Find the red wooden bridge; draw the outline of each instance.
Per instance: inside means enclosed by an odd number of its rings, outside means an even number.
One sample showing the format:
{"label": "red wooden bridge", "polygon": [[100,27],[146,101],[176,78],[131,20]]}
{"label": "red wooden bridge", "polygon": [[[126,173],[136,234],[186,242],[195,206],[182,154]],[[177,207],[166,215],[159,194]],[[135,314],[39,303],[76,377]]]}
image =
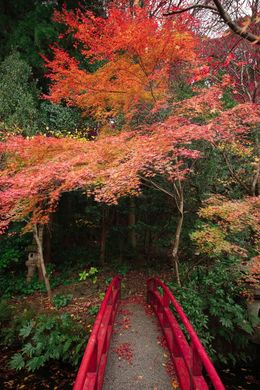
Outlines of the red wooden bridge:
{"label": "red wooden bridge", "polygon": [[[180,390],[205,390],[209,389],[224,390],[225,388],[204,348],[201,343],[196,333],[179,304],[169,289],[162,281],[157,278],[151,278],[147,280],[147,300],[153,309],[159,321],[166,340],[171,359],[174,365]],[[76,390],[101,390],[102,388],[111,337],[115,318],[118,307],[120,303],[120,297],[121,283],[120,279],[117,275],[112,281],[106,293],[98,314],[82,360],[73,389]],[[185,335],[182,329],[185,329]]]}

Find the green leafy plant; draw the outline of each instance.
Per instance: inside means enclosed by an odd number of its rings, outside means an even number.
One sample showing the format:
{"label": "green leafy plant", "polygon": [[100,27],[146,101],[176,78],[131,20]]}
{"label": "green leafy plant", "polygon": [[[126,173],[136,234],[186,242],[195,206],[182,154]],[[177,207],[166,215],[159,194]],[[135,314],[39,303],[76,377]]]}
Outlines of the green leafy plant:
{"label": "green leafy plant", "polygon": [[39,281],[36,275],[34,277],[31,282],[27,283],[24,273],[15,274],[17,273],[11,273],[12,277],[8,277],[8,279],[4,273],[0,275],[0,289],[2,292],[2,298],[10,298],[16,295],[29,295],[36,291],[41,291],[41,292],[45,291],[44,283]]}
{"label": "green leafy plant", "polygon": [[113,278],[111,277],[107,277],[105,280],[106,287],[107,285],[108,287],[111,282]]}
{"label": "green leafy plant", "polygon": [[0,261],[0,271],[4,272],[7,268],[13,270],[21,267],[21,263],[24,263],[25,259],[26,259],[27,255],[26,249],[32,239],[29,233],[22,235],[19,234],[21,227],[19,224],[13,224],[8,230],[8,234],[0,238],[0,254],[1,252]]}
{"label": "green leafy plant", "polygon": [[126,263],[114,262],[113,266],[115,270],[116,273],[122,276],[124,276],[129,272],[130,266]]}
{"label": "green leafy plant", "polygon": [[94,305],[92,306],[88,309],[88,313],[91,315],[95,315],[97,314],[99,310],[99,306],[98,305]]}
{"label": "green leafy plant", "polygon": [[6,301],[1,301],[0,304],[0,345],[17,347],[20,343],[19,336],[19,332],[22,327],[30,320],[35,317],[35,311],[29,306],[24,306],[20,305],[19,307],[12,305]]}
{"label": "green leafy plant", "polygon": [[73,295],[71,294],[64,295],[60,294],[58,294],[53,297],[53,303],[56,308],[59,309],[59,308],[67,306],[71,301],[73,299]]}
{"label": "green leafy plant", "polygon": [[97,276],[98,272],[99,272],[97,268],[93,267],[91,267],[89,271],[84,270],[84,271],[79,274],[80,280],[81,282],[82,280],[84,281],[89,278],[90,279],[91,279],[93,284],[95,284],[97,281]]}
{"label": "green leafy plant", "polygon": [[104,299],[105,295],[105,293],[104,292],[100,292],[99,295],[99,299],[102,300]]}
{"label": "green leafy plant", "polygon": [[246,361],[250,358],[249,349],[249,336],[253,333],[252,320],[248,315],[245,302],[241,296],[241,291],[242,287],[237,283],[240,275],[235,259],[221,260],[209,268],[205,266],[197,266],[191,274],[189,280],[180,288],[174,284],[174,293],[197,332],[208,352],[215,361],[220,361],[225,364],[235,364],[238,360]]}
{"label": "green leafy plant", "polygon": [[17,370],[24,368],[33,372],[42,367],[51,360],[57,360],[69,363],[76,366],[81,359],[85,343],[86,343],[85,333],[80,325],[76,322],[72,320],[68,314],[63,314],[60,316],[41,315],[28,321],[20,328],[19,335],[22,345],[21,350],[12,356],[10,363],[10,367]]}

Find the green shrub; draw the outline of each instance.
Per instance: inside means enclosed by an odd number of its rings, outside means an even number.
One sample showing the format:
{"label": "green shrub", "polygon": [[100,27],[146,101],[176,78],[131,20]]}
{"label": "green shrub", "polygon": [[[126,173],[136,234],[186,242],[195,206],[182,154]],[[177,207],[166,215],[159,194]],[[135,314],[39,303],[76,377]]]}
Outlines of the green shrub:
{"label": "green shrub", "polygon": [[91,306],[88,310],[88,314],[92,315],[96,315],[97,314],[99,310],[99,306],[98,305],[95,305]]}
{"label": "green shrub", "polygon": [[79,274],[80,280],[81,281],[83,280],[84,282],[87,278],[91,279],[93,284],[96,284],[97,280],[98,269],[94,267],[91,267],[88,272],[85,270]]}
{"label": "green shrub", "polygon": [[21,273],[17,274],[13,273],[12,272],[11,277],[6,277],[6,274],[2,273],[4,274],[0,274],[0,290],[3,298],[10,298],[16,295],[29,295],[36,291],[46,292],[46,289],[44,283],[39,281],[36,275],[34,277],[31,282],[27,283],[25,273]]}
{"label": "green shrub", "polygon": [[59,308],[67,306],[71,301],[73,299],[73,295],[71,294],[64,295],[60,294],[58,294],[53,297],[53,303],[56,308],[59,309]]}
{"label": "green shrub", "polygon": [[0,271],[5,272],[7,268],[12,270],[20,268],[22,262],[24,265],[25,270],[25,265],[24,263],[27,257],[26,249],[29,244],[31,240],[31,235],[29,234],[20,235],[21,226],[18,224],[13,224],[9,229],[7,234],[0,237]]}
{"label": "green shrub", "polygon": [[52,360],[57,360],[69,363],[75,366],[77,365],[82,357],[83,352],[87,339],[82,327],[76,322],[72,320],[68,314],[63,314],[59,316],[55,315],[41,315],[27,322],[20,328],[19,335],[22,345],[20,351],[13,355],[10,363],[10,367],[17,370],[24,368],[30,371],[35,371]]}
{"label": "green shrub", "polygon": [[249,345],[249,337],[253,331],[251,319],[248,316],[245,303],[240,296],[241,286],[237,283],[239,276],[234,260],[218,261],[211,269],[203,266],[198,266],[190,276],[189,280],[180,288],[174,285],[174,293],[195,329],[208,352],[215,361],[219,361],[226,364],[235,364],[238,360],[247,361],[249,357],[248,351]]}
{"label": "green shrub", "polygon": [[16,346],[16,347],[20,345],[19,334],[21,327],[35,316],[34,310],[30,307],[23,306],[19,306],[19,313],[17,307],[12,305],[6,301],[2,300],[0,303],[0,345],[11,346]]}

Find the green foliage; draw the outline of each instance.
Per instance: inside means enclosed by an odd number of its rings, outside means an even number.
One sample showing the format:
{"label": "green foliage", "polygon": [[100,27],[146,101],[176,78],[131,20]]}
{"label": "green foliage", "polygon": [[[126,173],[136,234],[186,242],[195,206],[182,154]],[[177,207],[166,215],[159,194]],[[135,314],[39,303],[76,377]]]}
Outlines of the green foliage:
{"label": "green foliage", "polygon": [[115,270],[115,272],[119,275],[124,276],[128,273],[130,268],[129,264],[125,263],[121,263],[115,262],[113,266]]}
{"label": "green foliage", "polygon": [[88,310],[88,314],[92,315],[96,315],[97,314],[99,310],[99,306],[97,305],[92,305]]}
{"label": "green foliage", "polygon": [[234,364],[240,360],[247,361],[250,355],[248,352],[249,344],[249,335],[253,333],[252,323],[248,316],[245,303],[240,295],[241,291],[241,287],[237,282],[240,276],[235,259],[218,261],[209,268],[202,266],[196,267],[186,282],[181,288],[174,286],[174,293],[194,327],[207,350],[214,360],[227,364]]}
{"label": "green foliage", "polygon": [[100,300],[103,300],[105,296],[105,293],[104,292],[100,292],[98,296]]}
{"label": "green foliage", "polygon": [[29,371],[35,371],[47,363],[52,360],[57,360],[69,363],[75,366],[78,364],[81,358],[86,341],[85,337],[85,333],[80,325],[71,319],[69,315],[63,314],[60,316],[41,315],[27,322],[20,328],[19,335],[22,345],[21,350],[15,354],[13,356],[10,363],[11,368],[18,370],[25,368]]}
{"label": "green foliage", "polygon": [[35,312],[29,307],[24,306],[23,304],[18,307],[11,304],[6,301],[2,300],[0,303],[0,345],[16,347],[17,348],[20,344],[18,337],[21,327],[29,321],[35,316]]}
{"label": "green foliage", "polygon": [[107,285],[108,287],[111,282],[113,278],[111,277],[107,277],[105,280],[106,287]]}
{"label": "green foliage", "polygon": [[46,289],[43,282],[39,282],[36,275],[31,282],[27,283],[25,276],[26,272],[24,269],[24,273],[20,273],[16,274],[17,273],[12,272],[10,278],[10,273],[8,279],[3,272],[0,276],[0,288],[2,297],[6,298],[10,298],[16,295],[29,295],[36,291],[46,292]]}
{"label": "green foliage", "polygon": [[93,123],[89,120],[84,119],[82,118],[80,110],[72,107],[67,107],[60,104],[53,104],[44,100],[40,105],[40,116],[41,128],[43,132],[52,135],[56,136],[77,135],[80,129],[82,133],[82,127],[86,128],[89,126],[93,126]]}
{"label": "green foliage", "polygon": [[87,279],[91,279],[93,284],[96,284],[97,280],[98,269],[94,267],[91,267],[88,272],[85,270],[79,274],[80,280],[81,282],[82,280],[85,281]]}
{"label": "green foliage", "polygon": [[67,306],[72,300],[73,299],[73,295],[71,294],[64,295],[62,294],[58,294],[53,297],[53,303],[56,308],[59,309],[59,308]]}
{"label": "green foliage", "polygon": [[27,254],[26,249],[29,244],[31,240],[30,234],[20,235],[20,227],[16,225],[13,226],[8,229],[8,235],[2,236],[0,238],[0,272],[10,267],[15,268],[25,261]]}
{"label": "green foliage", "polygon": [[0,119],[5,127],[12,129],[19,129],[24,130],[26,134],[32,134],[36,131],[37,125],[37,118],[38,114],[37,107],[37,90],[34,82],[30,81],[31,75],[31,67],[21,58],[19,54],[14,52],[7,57],[5,59],[0,65],[0,82],[1,86],[0,93]]}
{"label": "green foliage", "polygon": [[22,56],[38,74],[42,72],[43,62],[39,53],[44,54],[48,52],[48,47],[58,38],[58,32],[55,24],[51,20],[53,9],[53,5],[45,3],[46,4],[32,4],[31,7],[23,17],[18,19],[9,34],[5,42],[5,49],[7,53],[14,49],[20,52]]}
{"label": "green foliage", "polygon": [[223,95],[221,99],[222,100],[224,104],[224,108],[228,110],[236,106],[237,104],[232,93],[232,89],[230,88],[226,88],[228,89],[224,90]]}
{"label": "green foliage", "polygon": [[5,301],[3,300],[1,300],[0,303],[0,325],[1,329],[12,319],[13,311],[13,310],[12,306]]}

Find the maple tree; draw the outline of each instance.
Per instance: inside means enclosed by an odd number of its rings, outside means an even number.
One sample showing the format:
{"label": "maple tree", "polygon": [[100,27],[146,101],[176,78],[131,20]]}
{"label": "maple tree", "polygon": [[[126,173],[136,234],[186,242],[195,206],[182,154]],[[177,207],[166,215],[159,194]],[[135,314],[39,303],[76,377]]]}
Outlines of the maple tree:
{"label": "maple tree", "polygon": [[49,72],[48,76],[52,82],[48,99],[56,103],[64,100],[70,105],[74,105],[83,109],[85,113],[90,113],[98,119],[115,116],[123,111],[126,117],[130,118],[138,107],[142,109],[166,100],[169,96],[170,88],[174,74],[174,63],[182,67],[182,73],[192,74],[198,62],[198,58],[195,52],[196,40],[193,33],[182,20],[176,21],[151,17],[147,7],[122,8],[112,5],[108,8],[108,18],[95,17],[91,12],[71,11],[64,10],[54,14],[54,20],[65,24],[67,28],[67,34],[72,34],[75,46],[80,52],[83,57],[92,63],[99,61],[99,67],[95,72],[87,71],[83,61],[78,61],[61,48],[57,46],[53,47],[53,60],[44,59]]}
{"label": "maple tree", "polygon": [[[164,23],[151,17],[146,8],[122,9],[111,6],[107,20],[98,18],[89,13],[65,11],[55,14],[55,20],[65,22],[68,27],[68,33],[72,33],[83,54],[94,61],[101,61],[100,67],[93,73],[84,70],[79,63],[60,48],[55,48],[53,61],[46,60],[52,82],[51,92],[49,98],[55,102],[64,99],[70,104],[79,106],[98,118],[107,118],[124,112],[126,123],[121,132],[103,134],[95,140],[58,139],[40,136],[30,139],[11,137],[1,144],[0,150],[3,154],[4,167],[0,179],[2,190],[0,194],[2,216],[1,225],[2,233],[12,220],[27,220],[27,229],[33,230],[41,255],[41,263],[47,289],[51,295],[43,259],[39,228],[48,222],[49,215],[54,212],[62,193],[81,189],[88,195],[93,195],[97,201],[113,204],[122,196],[139,196],[143,185],[151,186],[164,193],[174,201],[178,216],[172,252],[177,279],[180,285],[178,266],[178,252],[184,216],[184,203],[183,182],[194,169],[194,161],[203,156],[195,142],[204,140],[217,148],[241,142],[253,125],[259,121],[260,109],[258,104],[241,104],[225,112],[222,99],[223,90],[231,79],[224,76],[221,83],[202,88],[194,84],[192,97],[178,102],[169,99],[171,90],[173,65],[183,66],[183,72],[194,81],[200,81],[208,75],[208,67],[202,65],[195,51],[196,39],[182,22],[177,23],[168,20]],[[144,104],[153,107],[156,112],[163,104],[171,109],[166,120],[131,128],[133,114]],[[140,34],[141,26],[145,26],[145,36]],[[163,186],[157,177],[165,179]]]}
{"label": "maple tree", "polygon": [[45,266],[43,255],[43,246],[42,242],[43,234],[43,226],[47,224],[50,213],[54,211],[57,204],[57,199],[55,196],[55,192],[61,183],[64,176],[69,167],[66,161],[65,154],[69,155],[73,150],[70,146],[78,146],[70,139],[64,139],[64,140],[40,136],[30,139],[26,139],[22,137],[12,137],[1,143],[0,151],[4,168],[1,172],[0,177],[0,193],[1,203],[0,233],[4,233],[8,227],[11,221],[27,221],[25,231],[32,231],[38,247],[41,269],[50,300],[52,299],[51,289]]}
{"label": "maple tree", "polygon": [[[125,131],[118,134],[99,138],[93,141],[71,139],[69,138],[60,139],[38,136],[31,139],[25,139],[21,137],[11,137],[1,143],[0,151],[4,154],[3,160],[5,168],[1,171],[0,183],[2,190],[0,194],[1,213],[2,217],[1,224],[2,233],[12,220],[28,220],[27,229],[33,229],[37,243],[40,249],[39,236],[37,227],[48,222],[49,214],[55,212],[61,193],[81,189],[88,195],[94,195],[96,200],[110,204],[116,203],[120,197],[132,195],[139,195],[143,184],[151,185],[170,196],[175,202],[180,216],[176,232],[173,254],[175,265],[177,264],[177,255],[184,211],[182,182],[193,169],[189,162],[200,157],[202,153],[197,149],[191,146],[193,141],[202,140],[212,143],[222,140],[230,142],[245,133],[257,118],[260,108],[256,112],[255,105],[246,104],[238,106],[203,125],[191,123],[185,116],[180,116],[187,103],[187,113],[191,114],[192,98],[175,109],[177,114],[160,124],[155,124],[142,132]],[[208,110],[210,104],[214,107],[216,103],[209,103],[208,96],[204,93],[193,98],[195,102],[193,115],[198,111]],[[173,185],[173,191],[159,184],[155,178],[160,175]],[[239,121],[240,129],[236,129]],[[210,89],[208,93],[213,94]]]}
{"label": "maple tree", "polygon": [[240,102],[246,102],[259,103],[260,95],[259,89],[260,75],[259,71],[260,59],[260,54],[259,47],[251,44],[245,40],[241,40],[234,34],[232,35],[228,35],[221,38],[216,38],[208,39],[201,48],[210,64],[211,69],[214,70],[214,76],[217,77],[217,74],[225,70],[225,73],[230,75],[230,89],[235,99]]}

